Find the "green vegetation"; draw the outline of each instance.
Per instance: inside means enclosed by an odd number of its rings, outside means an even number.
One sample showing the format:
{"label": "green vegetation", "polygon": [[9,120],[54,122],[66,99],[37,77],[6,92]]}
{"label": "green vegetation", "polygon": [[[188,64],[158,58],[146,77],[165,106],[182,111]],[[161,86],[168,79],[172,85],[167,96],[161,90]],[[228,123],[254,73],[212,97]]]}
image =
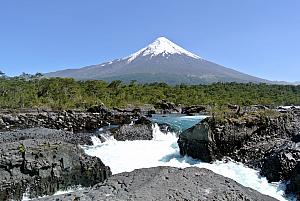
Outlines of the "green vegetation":
{"label": "green vegetation", "polygon": [[21,143],[18,147],[19,152],[22,153],[26,151],[25,146],[22,144]]}
{"label": "green vegetation", "polygon": [[147,104],[154,104],[158,101],[164,99],[182,105],[210,105],[215,106],[226,105],[227,103],[236,104],[243,106],[258,104],[269,105],[273,106],[280,105],[300,105],[300,86],[256,84],[219,83],[208,85],[184,85],[170,86],[164,83],[142,84],[133,81],[129,84],[125,84],[120,81],[115,81],[108,83],[101,81],[77,81],[67,78],[60,78],[42,79],[38,76],[29,78],[23,77],[16,77],[14,78],[0,77],[0,108],[14,109],[23,108],[41,108],[64,109],[71,109],[78,108],[83,109],[94,105],[103,103],[109,107],[125,107],[129,105],[140,106]]}

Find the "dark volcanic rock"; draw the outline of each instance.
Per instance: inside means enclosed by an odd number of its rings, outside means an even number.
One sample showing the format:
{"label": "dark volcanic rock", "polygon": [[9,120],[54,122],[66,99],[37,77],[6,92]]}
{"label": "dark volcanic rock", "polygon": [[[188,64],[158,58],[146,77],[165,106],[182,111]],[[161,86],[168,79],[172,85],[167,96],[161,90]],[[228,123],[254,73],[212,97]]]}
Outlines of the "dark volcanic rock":
{"label": "dark volcanic rock", "polygon": [[74,185],[91,186],[102,181],[111,175],[110,169],[104,165],[100,159],[93,157],[87,156],[78,145],[92,145],[91,136],[95,133],[89,133],[69,132],[72,131],[92,131],[110,123],[120,125],[120,129],[115,129],[114,137],[118,140],[139,140],[152,139],[152,123],[147,119],[136,114],[129,114],[117,112],[111,112],[104,109],[94,108],[97,113],[90,113],[69,111],[63,112],[37,112],[6,114],[0,114],[0,125],[4,130],[28,128],[28,129],[0,132],[0,200],[17,199],[21,199],[22,195],[25,191],[29,191],[31,197],[41,196],[54,193],[55,191],[67,188]]}
{"label": "dark volcanic rock", "polygon": [[0,132],[0,143],[16,142],[21,140],[32,139],[41,139],[56,140],[58,139],[65,142],[77,145],[77,144],[86,145],[92,145],[91,137],[94,133],[74,133],[67,131],[58,130],[45,128],[31,128],[27,129],[19,130],[12,131]]}
{"label": "dark volcanic rock", "polygon": [[82,143],[86,142],[86,136],[82,137],[69,132],[51,130],[49,129],[29,129],[22,131],[0,133],[0,196],[0,200],[11,200],[9,199],[19,200],[25,191],[28,191],[31,197],[41,196],[54,193],[58,190],[67,188],[74,185],[91,186],[102,181],[111,175],[110,168],[104,165],[100,159],[86,155],[81,147],[76,143]]}
{"label": "dark volcanic rock", "polygon": [[153,137],[152,126],[151,124],[147,125],[143,124],[134,124],[132,125],[123,125],[113,133],[114,138],[119,141],[123,141],[130,140],[128,141],[139,140],[151,140]]}
{"label": "dark volcanic rock", "polygon": [[36,127],[41,127],[55,129],[73,131],[92,131],[107,124],[107,121],[112,121],[113,116],[102,115],[98,113],[93,113],[71,112],[31,112],[27,113],[4,114],[0,114],[0,118],[3,122],[1,129],[3,130],[18,129],[22,129]]}
{"label": "dark volcanic rock", "polygon": [[176,105],[174,103],[166,101],[167,100],[162,100],[158,102],[157,102],[155,106],[156,109],[160,109],[162,110],[161,113],[166,114],[173,113],[177,113],[181,111],[176,107]]}
{"label": "dark volcanic rock", "polygon": [[36,127],[41,127],[55,129],[70,131],[78,132],[87,131],[94,131],[97,129],[110,124],[116,124],[120,125],[125,124],[129,124],[135,119],[140,117],[140,115],[135,113],[125,113],[116,111],[112,111],[105,109],[94,108],[89,110],[90,112],[64,111],[55,112],[51,111],[47,112],[32,112],[8,114],[0,113],[0,130],[22,129]]}
{"label": "dark volcanic rock", "polygon": [[96,185],[91,189],[62,195],[38,199],[41,200],[48,201],[52,200],[61,201],[71,201],[75,200],[86,201],[94,201],[98,200],[109,201],[134,200],[138,201],[167,200],[203,200],[242,201],[246,200],[251,201],[274,201],[275,199],[265,195],[263,195],[253,189],[247,188],[228,178],[216,174],[209,170],[196,168],[196,167],[181,169],[170,167],[154,167],[156,168],[139,169],[129,173],[123,173],[114,175],[104,182]]}
{"label": "dark volcanic rock", "polygon": [[206,107],[204,106],[199,105],[195,105],[193,106],[183,107],[182,110],[182,112],[180,113],[189,115],[192,114],[204,112],[206,111]]}
{"label": "dark volcanic rock", "polygon": [[105,141],[109,136],[113,136],[116,140],[120,141],[124,141],[129,140],[127,141],[142,140],[151,140],[153,137],[153,133],[152,122],[148,119],[142,116],[135,121],[130,123],[131,124],[126,124],[119,126],[110,127],[101,129],[102,131],[98,132],[97,134],[101,141]]}
{"label": "dark volcanic rock", "polygon": [[[179,137],[178,143],[181,155],[188,155],[192,157],[200,159],[206,162],[210,162],[217,159],[220,159],[225,156],[230,157],[235,160],[243,163],[253,168],[260,170],[262,175],[267,177],[268,181],[275,182],[282,180],[286,181],[290,180],[297,164],[300,159],[300,152],[298,140],[300,133],[300,115],[290,110],[286,113],[278,114],[270,110],[266,110],[260,114],[259,111],[240,114],[235,113],[235,117],[230,116],[225,117],[223,121],[218,121],[212,117],[204,119],[203,121],[182,133]],[[296,181],[292,184],[297,187]],[[299,188],[290,188],[294,190]]]}
{"label": "dark volcanic rock", "polygon": [[220,154],[217,148],[213,138],[213,134],[209,127],[209,125],[205,123],[205,121],[202,123],[200,123],[182,132],[179,137],[178,144],[180,148],[180,154],[182,155],[186,155],[191,156],[191,157],[200,159],[205,162],[210,162],[218,158],[220,158]]}
{"label": "dark volcanic rock", "polygon": [[300,160],[300,143],[289,142],[285,142],[284,144],[277,149],[273,148],[270,152],[265,154],[265,159],[264,157],[263,162],[261,170],[262,175],[265,175],[270,182],[277,182],[281,180],[287,180],[291,179],[291,176],[297,164],[298,163],[296,162]]}
{"label": "dark volcanic rock", "polygon": [[159,127],[161,132],[165,133],[166,134],[169,132],[179,132],[179,129],[176,129],[176,127],[171,125],[172,124],[164,123],[157,123],[157,124]]}
{"label": "dark volcanic rock", "polygon": [[103,105],[105,104],[101,104],[99,105],[95,105],[87,109],[87,112],[94,113],[109,114],[111,114],[109,110]]}
{"label": "dark volcanic rock", "polygon": [[296,194],[297,198],[297,200],[300,200],[300,162],[298,161],[296,166],[293,171],[290,182],[287,186],[287,193],[292,193]]}
{"label": "dark volcanic rock", "polygon": [[210,162],[216,159],[220,159],[224,156],[229,156],[236,160],[244,163],[252,167],[261,168],[262,160],[266,153],[278,148],[287,140],[290,141],[300,133],[300,117],[294,114],[283,114],[275,118],[264,118],[255,113],[244,117],[230,118],[223,122],[218,122],[212,117],[207,118],[198,124],[183,132],[179,137],[178,143],[179,145],[181,154],[185,155],[185,154],[205,161]]}

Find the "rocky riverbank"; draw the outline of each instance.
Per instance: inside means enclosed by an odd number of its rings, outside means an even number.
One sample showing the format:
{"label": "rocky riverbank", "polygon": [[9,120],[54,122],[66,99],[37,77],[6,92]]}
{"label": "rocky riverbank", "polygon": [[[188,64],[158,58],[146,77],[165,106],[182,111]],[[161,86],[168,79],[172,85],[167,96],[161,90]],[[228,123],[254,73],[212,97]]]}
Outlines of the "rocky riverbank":
{"label": "rocky riverbank", "polygon": [[102,105],[96,105],[89,108],[85,111],[75,110],[60,111],[44,110],[23,109],[17,110],[0,110],[0,130],[4,131],[7,130],[21,129],[39,127],[55,129],[75,132],[90,131],[94,131],[99,128],[113,124],[114,125],[120,125],[129,124],[133,121],[139,120],[141,117],[146,116],[150,117],[154,114],[162,114],[179,113],[191,115],[197,113],[207,114],[208,108],[205,106],[198,105],[186,107],[162,100],[153,106],[149,105],[138,108],[131,108],[123,109],[117,108],[109,109]]}
{"label": "rocky riverbank", "polygon": [[[123,173],[110,178],[111,174],[110,168],[104,165],[100,159],[86,155],[79,145],[92,145],[91,136],[97,135],[103,141],[106,137],[113,136],[117,141],[134,140],[151,140],[153,136],[151,121],[142,115],[150,113],[137,110],[122,110],[118,109],[108,110],[101,106],[96,106],[85,112],[72,111],[54,112],[24,112],[0,114],[3,124],[0,134],[0,200],[7,200],[11,199],[20,200],[24,192],[28,193],[31,198],[46,195],[51,195],[58,190],[66,189],[73,186],[80,185],[86,187],[95,186],[78,192],[60,196],[44,198],[46,200],[124,200],[128,199],[141,200],[178,200],[182,199],[193,200],[197,199],[220,200],[273,200],[275,199],[260,194],[253,190],[242,186],[231,180],[204,169],[190,168],[182,170],[175,168],[165,168],[161,167],[137,170],[131,173]],[[260,160],[254,164],[254,157],[250,158],[251,152],[247,155],[237,154],[235,158],[233,156],[236,149],[226,150],[235,143],[240,145],[239,151],[246,145],[252,148],[265,135],[259,134],[256,141],[247,141],[248,137],[241,134],[237,137],[215,137],[225,135],[221,132],[212,139],[219,139],[216,145],[210,142],[211,136],[203,137],[209,141],[209,146],[202,147],[214,147],[207,151],[205,156],[211,157],[206,161],[211,161],[225,156],[229,156],[250,166],[263,170],[263,165],[268,162]],[[270,154],[270,164],[275,157],[285,157],[289,164],[293,165],[293,171],[281,175],[296,175],[288,188],[295,193],[297,188],[297,177],[299,166],[291,163],[285,148],[280,147],[283,143]],[[293,115],[284,114],[278,123],[295,123],[290,125],[295,130],[298,125]],[[213,134],[219,127],[211,132],[209,127],[218,124],[207,118],[204,124],[198,124],[193,129],[206,125],[205,129]],[[243,126],[234,127],[235,123],[224,127],[224,133],[230,132],[234,133],[237,128],[244,129]],[[184,110],[185,113],[191,114],[203,110],[203,107],[193,106]],[[189,154],[194,152],[199,153],[198,147],[190,143],[185,151],[190,150]],[[290,131],[287,135],[292,143],[299,138]],[[190,129],[183,133],[179,141],[189,132],[195,132]],[[298,149],[292,144],[286,144],[290,149]],[[254,121],[253,126],[260,126],[259,121]],[[203,194],[203,189],[213,189]],[[285,139],[285,135],[277,134]],[[102,127],[101,131],[93,132]],[[223,126],[220,121],[217,126]],[[279,127],[277,133],[282,133]],[[231,139],[237,140],[232,144]],[[229,122],[236,122],[232,118]],[[264,141],[270,138],[265,136]],[[267,132],[272,132],[277,129],[271,130]],[[116,126],[107,126],[112,124]]]}
{"label": "rocky riverbank", "polygon": [[82,137],[69,132],[46,129],[35,129],[0,133],[1,144],[0,151],[0,200],[20,200],[26,191],[32,197],[50,195],[61,189],[65,189],[71,186],[81,185],[82,186],[91,186],[104,180],[111,175],[110,168],[104,165],[100,159],[86,155],[83,150],[78,144],[84,144],[86,142],[86,136]]}
{"label": "rocky riverbank", "polygon": [[31,112],[27,112],[25,113],[19,112],[7,114],[0,114],[0,129],[4,130],[19,129],[24,128],[41,127],[62,130],[72,131],[76,132],[83,131],[93,131],[104,126],[111,124],[117,124],[115,125],[124,124],[130,124],[134,119],[137,115],[133,114],[120,113],[113,111],[108,110],[96,113],[90,112],[63,111],[55,112],[51,111]]}
{"label": "rocky riverbank", "polygon": [[299,177],[300,145],[300,112],[297,108],[282,111],[263,109],[265,110],[252,110],[248,111],[236,108],[233,115],[223,115],[222,118],[213,116],[205,119],[200,123],[185,131],[180,136],[178,142],[181,154],[200,159],[206,162],[210,162],[225,157],[229,157],[235,160],[243,163],[253,168],[260,170],[262,175],[267,177],[268,181],[273,182],[277,182],[283,180],[285,181],[292,180],[287,190],[288,193],[296,193],[300,199]]}
{"label": "rocky riverbank", "polygon": [[263,195],[252,189],[244,187],[230,179],[214,173],[208,169],[192,168],[180,169],[172,167],[156,167],[152,168],[134,170],[133,172],[116,174],[109,178],[104,182],[96,185],[90,189],[67,194],[37,199],[43,201],[48,201],[52,200],[61,201],[69,201],[73,200],[88,201],[93,201],[100,200],[107,201],[136,200],[134,201],[155,200],[217,200],[230,201],[234,200],[239,201],[245,200],[254,201],[275,201],[276,199]]}
{"label": "rocky riverbank", "polygon": [[20,111],[13,113],[3,111],[0,115],[0,127],[2,131],[0,134],[0,200],[10,200],[8,199],[20,200],[25,191],[32,197],[47,195],[51,195],[57,191],[78,185],[83,186],[91,186],[104,180],[111,175],[110,168],[104,165],[100,159],[86,155],[83,150],[79,145],[92,145],[91,137],[94,135],[102,136],[103,132],[96,132],[99,128],[115,124],[104,132],[118,140],[150,140],[153,138],[152,131],[152,122],[142,116],[141,111],[133,110],[129,111],[109,110],[102,106],[95,106],[85,112],[71,111]]}

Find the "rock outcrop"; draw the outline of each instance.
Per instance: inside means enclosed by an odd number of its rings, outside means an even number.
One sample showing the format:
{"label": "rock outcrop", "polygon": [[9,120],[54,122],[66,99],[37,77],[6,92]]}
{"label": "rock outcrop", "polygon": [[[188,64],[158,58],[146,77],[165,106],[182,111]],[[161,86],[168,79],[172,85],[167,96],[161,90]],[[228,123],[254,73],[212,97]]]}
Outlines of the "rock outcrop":
{"label": "rock outcrop", "polygon": [[282,180],[287,180],[291,179],[291,176],[294,171],[297,164],[300,160],[300,143],[297,143],[286,141],[285,140],[284,144],[278,147],[272,149],[264,155],[261,171],[262,175],[265,175],[270,182],[276,182]]}
{"label": "rock outcrop", "polygon": [[232,116],[225,116],[221,120],[214,117],[210,117],[205,119],[200,123],[185,131],[180,136],[178,142],[181,155],[188,155],[194,158],[197,158],[206,162],[211,162],[226,156],[243,163],[253,168],[260,170],[262,175],[267,177],[270,182],[277,182],[281,180],[290,180],[298,163],[300,159],[299,139],[300,131],[300,116],[298,112],[292,110],[282,113],[270,110],[263,111],[239,112]]}
{"label": "rock outcrop", "polygon": [[113,134],[114,138],[119,141],[124,141],[128,140],[130,141],[137,140],[150,140],[153,138],[152,125],[153,124],[147,124],[149,125],[143,124],[134,124],[130,125],[123,125],[119,128],[114,131]]}
{"label": "rock outcrop", "polygon": [[297,200],[300,200],[300,162],[298,161],[296,166],[293,171],[290,182],[287,186],[287,193],[292,193],[296,194],[297,198]]}
{"label": "rock outcrop", "polygon": [[43,111],[39,112],[35,111],[27,112],[5,113],[0,113],[0,130],[10,130],[14,129],[40,127],[55,129],[78,132],[87,131],[94,131],[97,129],[110,124],[122,125],[123,124],[129,124],[137,118],[141,118],[141,115],[134,113],[125,113],[112,110],[112,111],[105,109],[101,110],[98,108],[87,110],[91,112],[65,111],[61,111],[57,112],[51,111]]}
{"label": "rock outcrop", "polygon": [[61,201],[72,201],[76,200],[85,201],[94,201],[98,200],[109,201],[133,200],[137,201],[152,200],[203,200],[242,201],[246,200],[251,201],[275,201],[276,199],[263,195],[252,189],[244,187],[231,179],[216,174],[210,170],[193,167],[184,169],[180,169],[172,167],[156,167],[152,168],[135,170],[132,172],[114,175],[102,183],[96,185],[90,189],[67,194],[37,199],[43,201],[48,201],[52,200]]}
{"label": "rock outcrop", "polygon": [[124,141],[145,140],[149,140],[153,139],[153,127],[152,122],[148,119],[144,117],[140,117],[134,121],[129,124],[118,125],[114,125],[101,128],[96,132],[92,134],[96,136],[103,142],[112,137],[117,140],[120,141]]}
{"label": "rock outcrop", "polygon": [[164,114],[177,113],[181,111],[180,107],[177,107],[174,103],[166,101],[167,100],[162,100],[158,102],[155,105],[155,109],[161,110],[160,113]]}
{"label": "rock outcrop", "polygon": [[5,143],[23,141],[21,140],[34,139],[46,139],[50,141],[53,140],[58,140],[62,141],[76,145],[78,144],[83,145],[92,145],[92,143],[91,136],[95,135],[92,133],[72,133],[74,132],[60,130],[44,128],[30,128],[28,129],[16,130],[10,131],[6,131],[0,132],[0,144]]}
{"label": "rock outcrop", "polygon": [[92,186],[104,180],[111,175],[110,168],[104,165],[100,159],[86,155],[78,143],[83,144],[86,142],[86,138],[75,135],[73,133],[61,131],[56,131],[48,129],[36,129],[20,131],[0,133],[1,138],[0,155],[0,200],[20,200],[24,192],[28,193],[30,197],[34,197],[52,194],[59,190],[78,185],[85,186]]}
{"label": "rock outcrop", "polygon": [[198,105],[192,105],[194,106],[183,107],[181,113],[184,114],[190,115],[200,113],[206,113],[207,109],[206,106]]}
{"label": "rock outcrop", "polygon": [[134,122],[134,123],[122,125],[117,129],[112,129],[112,133],[115,139],[119,141],[123,141],[130,140],[128,141],[139,140],[151,140],[153,137],[153,133],[152,122],[148,119],[144,117],[141,117]]}

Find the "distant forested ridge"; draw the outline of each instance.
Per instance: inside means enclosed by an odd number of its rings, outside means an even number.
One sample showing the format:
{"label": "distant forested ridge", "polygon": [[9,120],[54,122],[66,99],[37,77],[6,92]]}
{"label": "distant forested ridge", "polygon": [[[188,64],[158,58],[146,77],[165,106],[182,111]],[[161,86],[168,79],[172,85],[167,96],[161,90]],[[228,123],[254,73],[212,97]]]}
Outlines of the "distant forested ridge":
{"label": "distant forested ridge", "polygon": [[183,85],[171,86],[164,83],[140,84],[132,80],[129,84],[125,84],[117,80],[110,83],[102,81],[91,80],[87,81],[78,81],[68,78],[37,78],[27,79],[23,77],[18,77],[12,78],[2,77],[0,80],[0,108],[5,109],[31,108],[74,109],[83,109],[94,105],[103,103],[108,107],[113,107],[142,106],[146,104],[154,104],[163,99],[174,103],[188,106],[191,105],[224,105],[228,103],[247,106],[248,105],[260,104],[273,106],[284,105],[300,105],[300,86],[288,85],[247,84],[229,83],[218,83],[207,85]]}

